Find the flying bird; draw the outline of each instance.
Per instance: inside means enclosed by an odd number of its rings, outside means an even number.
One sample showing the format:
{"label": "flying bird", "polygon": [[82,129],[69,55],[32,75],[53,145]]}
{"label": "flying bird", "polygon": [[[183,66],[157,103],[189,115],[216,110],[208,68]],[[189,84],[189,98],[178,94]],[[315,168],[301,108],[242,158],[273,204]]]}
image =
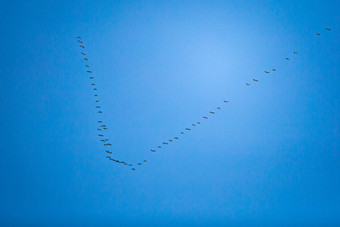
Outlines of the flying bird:
{"label": "flying bird", "polygon": [[103,135],[102,134],[98,134],[98,136],[103,137]]}
{"label": "flying bird", "polygon": [[158,146],[158,148],[161,148],[161,146]]}
{"label": "flying bird", "polygon": [[102,123],[102,121],[97,121],[98,123]]}
{"label": "flying bird", "polygon": [[228,103],[230,101],[224,100],[224,103]]}
{"label": "flying bird", "polygon": [[169,139],[170,142],[173,142],[173,140]]}
{"label": "flying bird", "polygon": [[99,102],[101,100],[96,100],[96,102]]}
{"label": "flying bird", "polygon": [[210,111],[209,113],[211,114],[215,114],[215,112]]}
{"label": "flying bird", "polygon": [[87,57],[86,59],[85,57],[84,60],[88,61]]}
{"label": "flying bird", "polygon": [[113,153],[107,150],[104,152],[111,154]]}
{"label": "flying bird", "polygon": [[272,71],[276,71],[276,69],[272,69]]}
{"label": "flying bird", "polygon": [[156,150],[151,149],[152,152],[156,152]]}
{"label": "flying bird", "polygon": [[178,140],[180,138],[177,137],[175,137],[173,138]]}
{"label": "flying bird", "polygon": [[83,55],[87,55],[85,53],[81,53]]}
{"label": "flying bird", "polygon": [[192,124],[192,126],[196,126],[196,124]]}
{"label": "flying bird", "polygon": [[200,124],[200,122],[197,122],[197,124]]}
{"label": "flying bird", "polygon": [[315,34],[319,36],[320,34],[319,33]]}
{"label": "flying bird", "polygon": [[92,71],[87,71],[88,73],[92,73]]}
{"label": "flying bird", "polygon": [[96,108],[102,108],[100,106],[96,106]]}
{"label": "flying bird", "polygon": [[221,110],[221,108],[219,107],[216,108],[219,110]]}
{"label": "flying bird", "polygon": [[102,111],[98,111],[98,113],[102,113]]}
{"label": "flying bird", "polygon": [[163,144],[167,145],[169,143],[163,142]]}
{"label": "flying bird", "polygon": [[131,170],[135,171],[135,168],[131,168]]}
{"label": "flying bird", "polygon": [[82,38],[78,36],[78,37],[75,38],[81,39]]}
{"label": "flying bird", "polygon": [[204,116],[203,118],[205,119],[209,119],[208,118]]}
{"label": "flying bird", "polygon": [[147,162],[147,160],[144,160],[144,162]]}
{"label": "flying bird", "polygon": [[184,132],[179,132],[182,134],[184,134]]}
{"label": "flying bird", "polygon": [[296,55],[297,53],[298,55],[298,53],[294,51],[293,53]]}
{"label": "flying bird", "polygon": [[78,40],[79,43],[84,43],[82,41]]}
{"label": "flying bird", "polygon": [[254,82],[258,82],[258,80],[254,79],[253,80]]}
{"label": "flying bird", "polygon": [[84,48],[86,48],[82,45],[81,45],[78,47]]}
{"label": "flying bird", "polygon": [[104,128],[102,129],[107,130],[109,128]]}
{"label": "flying bird", "polygon": [[187,130],[192,130],[189,128],[184,128]]}
{"label": "flying bird", "polygon": [[270,73],[267,71],[263,71],[268,74]]}
{"label": "flying bird", "polygon": [[332,30],[329,28],[324,29],[330,31]]}
{"label": "flying bird", "polygon": [[94,77],[89,77],[90,79],[94,79]]}
{"label": "flying bird", "polygon": [[141,165],[141,163],[138,163],[138,165]]}
{"label": "flying bird", "polygon": [[284,58],[287,60],[289,60],[289,58]]}
{"label": "flying bird", "polygon": [[89,67],[89,65],[85,65],[85,67]]}
{"label": "flying bird", "polygon": [[249,86],[251,84],[246,83],[246,86]]}
{"label": "flying bird", "polygon": [[99,131],[101,131],[101,129],[99,128],[96,129]]}

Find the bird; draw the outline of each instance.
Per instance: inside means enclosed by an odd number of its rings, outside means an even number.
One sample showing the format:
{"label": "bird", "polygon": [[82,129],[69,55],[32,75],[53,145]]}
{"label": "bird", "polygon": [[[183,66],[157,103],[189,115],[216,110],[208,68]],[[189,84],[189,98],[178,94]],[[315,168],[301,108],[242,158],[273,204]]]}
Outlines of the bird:
{"label": "bird", "polygon": [[92,73],[92,71],[87,71],[88,73]]}
{"label": "bird", "polygon": [[87,57],[86,59],[85,57],[84,60],[88,61]]}
{"label": "bird", "polygon": [[78,40],[79,43],[84,43],[82,41]]}
{"label": "bird", "polygon": [[102,125],[99,127],[106,127],[106,125]]}
{"label": "bird", "polygon": [[170,142],[173,142],[173,140],[169,139]]}
{"label": "bird", "polygon": [[109,139],[105,139],[105,141],[109,141]]}
{"label": "bird", "polygon": [[192,126],[196,126],[196,124],[192,124]]}
{"label": "bird", "polygon": [[167,145],[169,143],[163,142],[163,144]]}
{"label": "bird", "polygon": [[216,108],[219,110],[221,110],[221,108],[219,107]]}
{"label": "bird", "polygon": [[85,65],[85,67],[91,67],[89,65]]}
{"label": "bird", "polygon": [[89,77],[90,79],[94,79],[94,77]]}
{"label": "bird", "polygon": [[100,106],[96,106],[96,108],[102,108]]}
{"label": "bird", "polygon": [[104,128],[102,129],[107,130],[109,128]]}
{"label": "bird", "polygon": [[107,150],[104,151],[107,153],[111,154],[113,153]]}
{"label": "bird", "polygon": [[112,158],[110,156],[106,156],[106,158]]}
{"label": "bird", "polygon": [[90,84],[94,86],[96,84],[94,83]]}
{"label": "bird", "polygon": [[272,71],[276,71],[276,69],[272,69]]}
{"label": "bird", "polygon": [[246,83],[246,86],[249,86],[251,84]]}
{"label": "bird", "polygon": [[81,39],[82,38],[78,36],[78,37],[75,38]]}
{"label": "bird", "polygon": [[156,152],[156,150],[151,149],[151,152]]}
{"label": "bird", "polygon": [[187,130],[192,130],[189,128],[184,128]]}
{"label": "bird", "polygon": [[330,31],[332,30],[329,28],[324,29]]}
{"label": "bird", "polygon": [[147,160],[144,160],[144,162],[147,162]]}
{"label": "bird", "polygon": [[96,129],[99,131],[101,131],[101,129],[99,128]]}
{"label": "bird", "polygon": [[180,132],[180,134],[184,134],[184,132]]}
{"label": "bird", "polygon": [[87,55],[86,54],[82,52],[81,54],[83,55]]}
{"label": "bird", "polygon": [[82,45],[81,45],[78,47],[84,48],[86,48]]}
{"label": "bird", "polygon": [[224,103],[228,103],[229,101],[228,100],[224,100]]}
{"label": "bird", "polygon": [[102,134],[98,134],[98,136],[103,137],[103,135]]}
{"label": "bird", "polygon": [[105,142],[105,140],[101,140],[99,141]]}
{"label": "bird", "polygon": [[96,102],[99,102],[101,100],[96,100]]}
{"label": "bird", "polygon": [[215,112],[210,111],[209,113],[211,114],[215,114]]}
{"label": "bird", "polygon": [[135,168],[131,168],[131,170],[135,171]]}
{"label": "bird", "polygon": [[129,166],[132,166],[132,164],[129,164]]}
{"label": "bird", "polygon": [[203,118],[205,119],[209,119],[208,118],[204,116]]}
{"label": "bird", "polygon": [[102,113],[102,111],[98,111],[98,113]]}
{"label": "bird", "polygon": [[138,163],[138,165],[141,165],[141,163]]}
{"label": "bird", "polygon": [[319,33],[315,34],[319,36],[320,34]]}
{"label": "bird", "polygon": [[254,79],[253,80],[254,82],[258,82],[258,80]]}
{"label": "bird", "polygon": [[267,71],[263,71],[268,74],[270,73]]}
{"label": "bird", "polygon": [[161,146],[158,146],[158,148],[161,148]]}
{"label": "bird", "polygon": [[175,137],[173,138],[178,140],[180,138],[177,137]]}
{"label": "bird", "polygon": [[289,58],[284,58],[287,60],[289,60]]}
{"label": "bird", "polygon": [[98,123],[102,123],[102,121],[97,121]]}
{"label": "bird", "polygon": [[296,55],[297,53],[298,55],[298,53],[294,51],[293,53]]}
{"label": "bird", "polygon": [[200,124],[200,122],[197,122],[197,124]]}

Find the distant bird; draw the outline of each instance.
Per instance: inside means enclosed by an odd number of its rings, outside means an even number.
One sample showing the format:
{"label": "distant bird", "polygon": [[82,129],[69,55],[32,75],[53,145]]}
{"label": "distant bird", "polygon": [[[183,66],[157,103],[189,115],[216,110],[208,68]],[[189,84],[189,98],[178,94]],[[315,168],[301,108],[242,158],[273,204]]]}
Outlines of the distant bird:
{"label": "distant bird", "polygon": [[156,152],[156,150],[151,149],[152,152]]}
{"label": "distant bird", "polygon": [[102,121],[97,121],[98,123],[102,123]]}
{"label": "distant bird", "polygon": [[215,114],[215,112],[210,111],[209,113],[211,114]]}
{"label": "distant bird", "polygon": [[89,77],[90,79],[94,79],[94,77]]}
{"label": "distant bird", "polygon": [[106,158],[112,158],[110,156],[106,156]]}
{"label": "distant bird", "polygon": [[184,134],[184,132],[180,132],[180,134]]}
{"label": "distant bird", "polygon": [[246,83],[246,86],[249,86],[251,84]]}
{"label": "distant bird", "polygon": [[200,122],[197,122],[197,124],[200,124]]}
{"label": "distant bird", "polygon": [[203,118],[205,119],[209,119],[208,118],[204,116]]}
{"label": "distant bird", "polygon": [[78,40],[79,43],[84,43],[82,41]]}
{"label": "distant bird", "polygon": [[82,45],[81,45],[78,47],[84,48],[86,48]]}
{"label": "distant bird", "polygon": [[324,29],[330,31],[332,30],[329,28]]}
{"label": "distant bird", "polygon": [[178,140],[180,138],[177,137],[175,137],[173,138]]}
{"label": "distant bird", "polygon": [[85,65],[85,67],[91,67],[89,65]]}
{"label": "distant bird", "polygon": [[135,168],[131,168],[131,170],[135,171]]}
{"label": "distant bird", "polygon": [[96,129],[99,131],[101,131],[101,129],[99,128]]}
{"label": "distant bird", "polygon": [[105,139],[105,141],[109,141],[109,139]]}
{"label": "distant bird", "polygon": [[81,39],[82,38],[78,36],[78,37],[75,38]]}
{"label": "distant bird", "polygon": [[132,166],[132,164],[129,164],[129,166]]}
{"label": "distant bird", "polygon": [[196,124],[192,124],[192,126],[196,126]]}
{"label": "distant bird", "polygon": [[102,111],[98,111],[98,113],[102,113]]}
{"label": "distant bird", "polygon": [[87,57],[86,59],[85,57],[84,60],[88,61]]}
{"label": "distant bird", "polygon": [[287,60],[289,60],[289,58],[284,58]]}
{"label": "distant bird", "polygon": [[192,130],[189,128],[184,128],[187,130]]}
{"label": "distant bird", "polygon": [[104,128],[102,129],[107,130],[109,128]]}
{"label": "distant bird", "polygon": [[169,139],[169,142],[173,142],[173,140]]}
{"label": "distant bird", "polygon": [[158,148],[161,148],[161,146],[158,146]]}
{"label": "distant bird", "polygon": [[224,103],[228,103],[229,101],[228,100],[224,100]]}
{"label": "distant bird", "polygon": [[319,36],[320,34],[319,33],[315,34]]}
{"label": "distant bird", "polygon": [[105,142],[105,140],[101,140],[99,141]]}
{"label": "distant bird", "polygon": [[98,134],[98,136],[103,137],[103,135],[102,134]]}
{"label": "distant bird", "polygon": [[219,107],[216,108],[219,110],[221,110],[221,108]]}
{"label": "distant bird", "polygon": [[169,143],[163,142],[163,144],[167,145]]}
{"label": "distant bird", "polygon": [[297,53],[298,55],[298,53],[294,51],[293,53],[296,55]]}
{"label": "distant bird", "polygon": [[87,54],[84,53],[80,53],[85,56]]}
{"label": "distant bird", "polygon": [[254,79],[253,80],[254,82],[258,82],[258,80]]}
{"label": "distant bird", "polygon": [[272,71],[276,71],[276,69],[272,69]]}
{"label": "distant bird", "polygon": [[138,163],[138,165],[141,165],[141,163]]}
{"label": "distant bird", "polygon": [[90,84],[94,86],[96,84],[94,83]]}
{"label": "distant bird", "polygon": [[144,162],[147,162],[147,160],[144,160]]}
{"label": "distant bird", "polygon": [[106,125],[102,125],[99,127],[106,127]]}
{"label": "distant bird", "polygon": [[107,150],[104,152],[111,154],[113,153]]}
{"label": "distant bird", "polygon": [[96,108],[102,108],[100,106],[96,106]]}
{"label": "distant bird", "polygon": [[263,71],[268,74],[270,73],[267,71]]}
{"label": "distant bird", "polygon": [[101,100],[96,100],[96,102],[99,102]]}
{"label": "distant bird", "polygon": [[92,71],[87,71],[88,73],[92,73]]}

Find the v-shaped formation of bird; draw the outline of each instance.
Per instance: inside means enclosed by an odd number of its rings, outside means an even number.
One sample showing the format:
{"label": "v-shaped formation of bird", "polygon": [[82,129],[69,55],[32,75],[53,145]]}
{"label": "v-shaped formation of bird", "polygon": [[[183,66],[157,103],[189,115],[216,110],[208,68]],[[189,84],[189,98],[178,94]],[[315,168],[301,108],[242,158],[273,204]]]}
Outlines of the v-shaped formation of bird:
{"label": "v-shaped formation of bird", "polygon": [[[88,62],[87,54],[85,52],[85,46],[80,36],[76,37],[79,44],[79,47],[82,48],[81,54],[83,58],[83,63],[90,80],[90,83],[93,88],[94,94],[93,94],[96,98],[96,104],[95,108],[99,110],[97,111],[99,119],[97,122],[98,126],[97,129],[100,140],[105,148],[104,150],[107,154],[106,158],[111,161],[120,164],[131,167],[131,170],[135,171],[135,166],[145,164],[148,160],[144,160],[135,164],[112,158],[111,145],[110,140],[106,134],[108,128],[103,122],[101,118],[102,112],[103,114],[102,108],[100,104],[101,100],[98,95],[95,81],[95,77]],[[150,150],[151,152],[155,152],[163,148],[161,146],[166,146],[180,139],[181,135],[190,132],[192,128],[194,128],[200,125],[202,121],[197,121],[192,123],[190,127],[184,128],[186,129],[180,132],[179,131],[179,135],[167,140],[162,142],[163,143],[157,146],[157,147]],[[222,111],[222,105],[229,103],[230,100],[224,99],[221,106],[217,106],[215,111],[208,111],[207,115],[202,116],[203,121],[210,119],[214,115],[216,111]],[[277,71],[274,67],[270,70],[265,70],[264,73],[267,74],[272,73]],[[253,83],[257,83],[260,81],[256,78],[252,78]],[[250,86],[252,82],[246,82],[244,86]],[[292,55],[294,56],[298,54],[297,52],[293,51]],[[330,28],[326,28],[327,32],[332,30]],[[287,57],[285,59],[287,62],[291,59]],[[317,37],[321,35],[320,33],[316,33]]]}

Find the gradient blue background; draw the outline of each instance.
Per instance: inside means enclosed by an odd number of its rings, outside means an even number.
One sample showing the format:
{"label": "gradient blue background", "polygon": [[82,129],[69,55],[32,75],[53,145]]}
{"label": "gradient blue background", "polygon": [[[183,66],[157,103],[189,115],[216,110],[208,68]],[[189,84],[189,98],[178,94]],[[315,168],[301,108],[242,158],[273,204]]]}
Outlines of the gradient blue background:
{"label": "gradient blue background", "polygon": [[[0,196],[0,225],[69,226],[105,225],[110,226],[180,226],[267,225],[271,226],[304,225],[340,225],[340,120],[339,35],[340,1],[210,1],[2,1],[0,8],[1,123]],[[81,59],[80,50],[75,39],[79,35],[83,37],[92,69],[95,73],[106,121],[117,159],[133,161],[148,159],[149,163],[133,172],[126,167],[109,162],[97,137],[96,124],[97,118],[93,94]],[[230,100],[223,110],[175,143],[156,153],[148,151],[166,139],[171,138],[223,102],[225,98]],[[261,81],[248,87],[243,85],[255,77]],[[278,69],[275,74],[264,75],[263,70]],[[332,27],[332,32],[325,31],[325,27]],[[294,57],[291,51],[296,51],[300,54]]]}

